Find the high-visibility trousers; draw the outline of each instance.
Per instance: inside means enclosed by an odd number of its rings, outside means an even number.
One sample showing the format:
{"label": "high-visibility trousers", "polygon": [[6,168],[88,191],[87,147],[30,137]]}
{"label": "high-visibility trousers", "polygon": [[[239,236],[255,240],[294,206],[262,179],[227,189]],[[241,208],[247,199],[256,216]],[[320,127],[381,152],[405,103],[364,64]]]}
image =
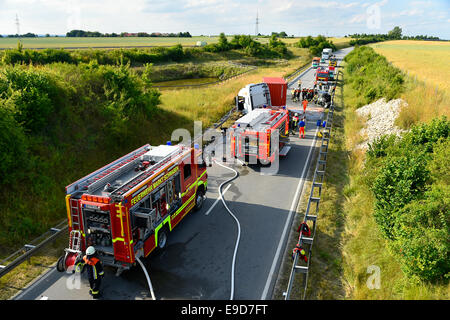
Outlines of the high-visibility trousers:
{"label": "high-visibility trousers", "polygon": [[299,137],[302,138],[302,135],[304,139],[305,133],[305,127],[299,127]]}

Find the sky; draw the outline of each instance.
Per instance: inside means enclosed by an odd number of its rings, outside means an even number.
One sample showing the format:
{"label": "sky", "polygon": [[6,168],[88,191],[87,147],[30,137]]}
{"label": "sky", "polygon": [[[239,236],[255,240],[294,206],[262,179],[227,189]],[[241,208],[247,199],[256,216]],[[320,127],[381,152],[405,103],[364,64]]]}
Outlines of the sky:
{"label": "sky", "polygon": [[137,0],[0,0],[0,34],[17,34],[16,15],[19,19],[20,33],[53,34],[62,35],[71,30],[76,29],[106,33],[135,32],[189,32],[193,35],[216,35],[222,32],[229,34],[255,34],[257,13],[259,18],[258,31],[262,34],[285,31],[289,35],[302,36],[311,35],[342,36],[355,33],[386,33],[395,26],[401,26],[404,35],[420,35],[425,34],[439,37],[443,39],[450,39],[450,0],[385,0],[371,1],[340,0],[333,1],[319,0]]}

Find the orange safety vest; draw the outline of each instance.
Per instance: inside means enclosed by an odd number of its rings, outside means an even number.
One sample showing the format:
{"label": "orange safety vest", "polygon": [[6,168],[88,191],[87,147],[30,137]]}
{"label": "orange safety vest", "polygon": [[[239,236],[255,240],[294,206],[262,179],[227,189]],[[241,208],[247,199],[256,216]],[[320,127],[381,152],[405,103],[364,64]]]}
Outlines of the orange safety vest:
{"label": "orange safety vest", "polygon": [[90,259],[87,258],[87,256],[84,256],[83,259],[85,263],[91,265],[91,266],[95,266],[96,264],[99,260],[99,259],[94,257]]}

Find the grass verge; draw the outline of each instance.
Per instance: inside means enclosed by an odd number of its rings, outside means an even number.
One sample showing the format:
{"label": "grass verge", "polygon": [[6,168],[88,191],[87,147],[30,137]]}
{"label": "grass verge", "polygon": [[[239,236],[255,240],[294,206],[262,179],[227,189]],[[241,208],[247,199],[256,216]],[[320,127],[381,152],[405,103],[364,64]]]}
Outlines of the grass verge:
{"label": "grass verge", "polygon": [[[348,150],[348,158],[341,161],[348,161],[348,170],[345,174],[347,182],[343,189],[345,220],[341,246],[342,256],[342,282],[345,286],[345,297],[351,299],[449,299],[449,285],[441,282],[430,283],[410,278],[402,272],[400,263],[392,251],[388,249],[387,242],[382,236],[380,230],[373,217],[374,198],[372,192],[364,181],[364,169],[365,153],[355,147],[361,140],[359,132],[363,123],[355,114],[358,99],[358,94],[351,86],[346,84],[344,88],[343,100],[345,104],[345,123],[344,127],[346,150]],[[411,79],[407,79],[405,89],[401,96],[411,103],[409,108],[419,110],[419,104],[414,104],[413,97],[422,89],[418,87],[411,87]],[[376,266],[380,268],[380,289],[371,289],[367,285],[370,275],[370,266]],[[416,122],[425,122],[438,114],[431,111],[426,111],[427,117],[419,114],[413,121],[403,123],[408,126]],[[429,95],[423,94],[422,109],[424,104],[434,104]],[[404,121],[400,116],[398,121]]]}

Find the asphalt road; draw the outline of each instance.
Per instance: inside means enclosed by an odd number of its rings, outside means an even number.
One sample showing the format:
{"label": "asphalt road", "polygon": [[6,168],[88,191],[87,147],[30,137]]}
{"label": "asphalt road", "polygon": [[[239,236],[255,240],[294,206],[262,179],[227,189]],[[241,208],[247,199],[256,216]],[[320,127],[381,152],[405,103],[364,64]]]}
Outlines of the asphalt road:
{"label": "asphalt road", "polygon": [[[224,197],[228,205],[240,222],[241,234],[235,268],[235,285],[234,300],[249,300],[270,299],[285,246],[286,239],[312,156],[315,151],[316,119],[324,114],[322,109],[308,106],[307,113],[306,139],[300,139],[295,135],[290,138],[291,149],[286,157],[280,159],[278,172],[273,175],[264,173],[264,169],[256,165],[243,166],[238,163],[232,165],[239,173],[239,178],[223,188],[226,192]],[[237,237],[237,224],[218,199],[218,186],[235,174],[216,164],[208,169],[208,187],[207,198],[202,209],[189,215],[170,233],[167,248],[163,251],[156,251],[143,261],[150,275],[155,294],[157,299],[192,299],[217,300],[230,298],[232,259]],[[37,300],[76,300],[93,299],[88,295],[89,288],[85,273],[77,284],[72,275],[58,272],[52,269],[14,299]],[[106,268],[102,286],[103,300],[146,300],[151,299],[146,277],[138,265],[116,277],[113,269]],[[304,85],[312,81],[314,70],[308,70],[299,75]],[[292,109],[299,107],[299,103],[293,104],[288,91],[288,107]],[[337,52],[338,59],[346,55],[352,48],[348,48]],[[217,156],[222,148],[221,139],[217,139],[215,146]],[[298,77],[290,83],[297,85]]]}

